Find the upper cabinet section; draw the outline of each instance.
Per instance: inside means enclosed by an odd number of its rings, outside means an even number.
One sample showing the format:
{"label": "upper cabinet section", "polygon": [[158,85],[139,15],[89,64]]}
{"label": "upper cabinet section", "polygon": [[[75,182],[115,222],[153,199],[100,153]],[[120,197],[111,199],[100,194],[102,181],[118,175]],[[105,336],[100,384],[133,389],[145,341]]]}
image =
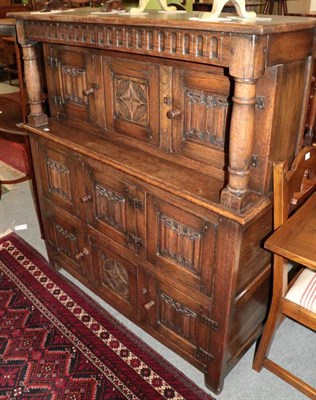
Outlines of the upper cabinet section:
{"label": "upper cabinet section", "polygon": [[[216,196],[222,209],[242,214],[254,205],[267,199],[272,189],[272,166],[275,161],[292,160],[302,145],[308,96],[313,68],[316,19],[293,17],[267,17],[249,21],[228,20],[212,22],[190,20],[191,14],[162,14],[154,11],[142,16],[120,15],[92,15],[89,8],[53,15],[46,13],[37,14],[23,13],[17,16],[18,39],[22,46],[31,112],[27,123],[33,128],[44,126],[48,121],[41,104],[41,91],[33,76],[39,75],[36,59],[36,41],[43,43],[51,116],[77,129],[84,137],[84,152],[89,151],[109,165],[118,164],[123,172],[131,166],[122,164],[123,155],[118,159],[106,152],[105,147],[95,148],[96,136],[128,147],[128,154],[135,155],[133,176],[154,183],[194,200],[205,201],[215,189],[210,183],[205,189],[206,197],[201,198],[201,187],[194,193],[185,193],[180,183],[175,187],[170,184],[186,173],[185,168],[207,177],[211,183],[214,178],[220,191]],[[137,166],[145,154],[150,157],[147,174]],[[57,136],[67,136],[69,132],[51,132]],[[70,142],[74,141],[77,149],[83,145],[68,136]],[[172,172],[164,175],[159,172],[167,167]]]}

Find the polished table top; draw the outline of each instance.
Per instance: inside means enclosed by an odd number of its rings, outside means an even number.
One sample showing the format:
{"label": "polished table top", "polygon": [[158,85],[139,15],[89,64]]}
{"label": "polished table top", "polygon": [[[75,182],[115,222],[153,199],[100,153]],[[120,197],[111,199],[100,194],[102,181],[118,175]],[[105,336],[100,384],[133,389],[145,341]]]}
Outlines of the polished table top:
{"label": "polished table top", "polygon": [[316,268],[316,192],[314,192],[306,202],[282,225],[271,235],[265,243],[265,247],[269,250],[288,259],[299,263],[314,269]]}
{"label": "polished table top", "polygon": [[18,102],[4,96],[6,95],[1,95],[0,98],[0,137],[4,137],[4,134],[22,135],[26,135],[26,131],[17,125],[23,122],[21,110],[21,106]]}

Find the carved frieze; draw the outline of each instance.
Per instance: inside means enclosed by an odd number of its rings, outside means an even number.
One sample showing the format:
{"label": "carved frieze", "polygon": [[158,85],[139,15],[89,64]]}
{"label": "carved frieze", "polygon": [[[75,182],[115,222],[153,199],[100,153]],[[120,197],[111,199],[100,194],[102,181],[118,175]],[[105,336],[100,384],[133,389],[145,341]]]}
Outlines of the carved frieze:
{"label": "carved frieze", "polygon": [[229,49],[230,51],[231,35],[223,33],[179,29],[159,27],[134,27],[129,25],[123,26],[110,25],[105,23],[101,24],[88,24],[46,21],[25,21],[25,32],[28,39],[73,45],[93,46],[97,48],[110,49],[128,52],[143,54],[150,52],[151,55],[176,59],[197,61],[203,63],[211,63],[219,65],[228,66],[230,56]]}

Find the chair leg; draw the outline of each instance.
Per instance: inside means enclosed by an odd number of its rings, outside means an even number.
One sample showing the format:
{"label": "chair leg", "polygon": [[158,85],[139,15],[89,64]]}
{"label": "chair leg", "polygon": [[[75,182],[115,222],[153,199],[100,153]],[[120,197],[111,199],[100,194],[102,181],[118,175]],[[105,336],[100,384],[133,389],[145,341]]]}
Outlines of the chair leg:
{"label": "chair leg", "polygon": [[277,290],[276,292],[275,290],[270,309],[266,323],[256,351],[253,363],[253,369],[260,372],[264,364],[265,359],[266,359],[270,349],[275,332],[284,317],[280,311],[280,296]]}

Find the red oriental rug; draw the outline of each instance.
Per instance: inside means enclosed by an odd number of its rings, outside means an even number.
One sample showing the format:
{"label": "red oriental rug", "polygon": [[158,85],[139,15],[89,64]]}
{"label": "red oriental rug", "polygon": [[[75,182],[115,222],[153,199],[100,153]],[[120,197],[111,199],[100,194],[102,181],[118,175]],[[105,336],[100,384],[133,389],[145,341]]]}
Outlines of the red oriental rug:
{"label": "red oriental rug", "polygon": [[25,174],[29,171],[29,167],[28,162],[27,155],[25,147],[22,143],[12,141],[0,138],[0,160],[22,173]]}
{"label": "red oriental rug", "polygon": [[211,396],[199,388],[158,354],[124,327],[78,288],[51,268],[43,257],[14,233],[0,239],[0,400],[16,399],[21,400],[116,400],[127,399],[158,400],[163,399],[212,400]]}

